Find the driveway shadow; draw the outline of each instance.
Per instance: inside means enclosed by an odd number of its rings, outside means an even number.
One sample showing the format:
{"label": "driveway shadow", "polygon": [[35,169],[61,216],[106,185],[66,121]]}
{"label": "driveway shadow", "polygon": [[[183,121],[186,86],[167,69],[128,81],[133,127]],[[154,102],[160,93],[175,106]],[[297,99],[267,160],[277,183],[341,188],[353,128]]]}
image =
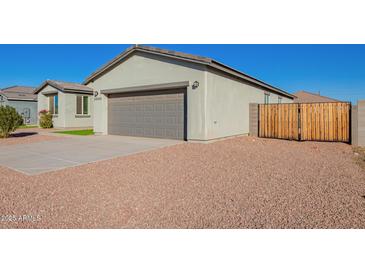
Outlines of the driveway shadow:
{"label": "driveway shadow", "polygon": [[30,136],[39,134],[36,132],[17,132],[19,133],[14,133],[9,136],[12,138],[18,138]]}

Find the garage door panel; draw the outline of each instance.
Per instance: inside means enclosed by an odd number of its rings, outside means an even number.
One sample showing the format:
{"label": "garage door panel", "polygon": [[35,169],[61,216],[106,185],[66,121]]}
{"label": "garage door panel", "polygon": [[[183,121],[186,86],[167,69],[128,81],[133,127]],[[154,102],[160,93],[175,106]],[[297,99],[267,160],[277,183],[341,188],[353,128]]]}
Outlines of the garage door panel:
{"label": "garage door panel", "polygon": [[168,138],[177,139],[184,139],[184,128],[185,124],[184,111],[184,94],[185,90],[173,91],[141,93],[136,93],[129,95],[122,95],[118,97],[113,97],[109,98],[109,118],[108,127],[109,134],[148,137]]}
{"label": "garage door panel", "polygon": [[167,102],[166,105],[166,111],[171,112],[171,111],[174,112],[178,110],[177,104],[173,102]]}
{"label": "garage door panel", "polygon": [[163,103],[155,103],[154,106],[154,111],[159,112],[163,112],[165,110],[164,105]]}

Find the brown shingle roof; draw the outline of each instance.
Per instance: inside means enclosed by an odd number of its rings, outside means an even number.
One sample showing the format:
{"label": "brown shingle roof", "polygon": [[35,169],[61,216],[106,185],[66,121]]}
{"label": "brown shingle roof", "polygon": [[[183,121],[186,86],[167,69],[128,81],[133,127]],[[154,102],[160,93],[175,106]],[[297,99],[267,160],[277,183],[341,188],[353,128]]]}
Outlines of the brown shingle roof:
{"label": "brown shingle roof", "polygon": [[34,94],[33,93],[35,89],[34,87],[22,86],[12,86],[0,90],[0,94],[4,96],[9,100],[18,100],[35,101],[37,100],[37,96]]}
{"label": "brown shingle roof", "polygon": [[34,92],[36,94],[41,90],[47,85],[49,85],[55,88],[64,92],[76,91],[80,91],[88,93],[92,93],[93,91],[93,89],[82,84],[77,83],[60,81],[56,80],[47,80],[41,84]]}
{"label": "brown shingle roof", "polygon": [[104,65],[89,76],[82,84],[88,84],[100,75],[104,74],[106,72],[118,64],[131,54],[137,51],[150,53],[154,54],[167,56],[172,58],[185,60],[185,61],[198,63],[206,65],[213,68],[224,72],[247,81],[271,91],[275,92],[290,98],[294,98],[293,95],[285,91],[270,85],[262,81],[227,66],[210,58],[169,50],[162,49],[148,46],[139,45],[135,45],[128,48],[109,62]]}
{"label": "brown shingle roof", "polygon": [[299,103],[315,103],[334,102],[338,102],[340,101],[332,98],[309,92],[305,91],[299,91],[293,94],[297,97],[294,100],[294,102]]}

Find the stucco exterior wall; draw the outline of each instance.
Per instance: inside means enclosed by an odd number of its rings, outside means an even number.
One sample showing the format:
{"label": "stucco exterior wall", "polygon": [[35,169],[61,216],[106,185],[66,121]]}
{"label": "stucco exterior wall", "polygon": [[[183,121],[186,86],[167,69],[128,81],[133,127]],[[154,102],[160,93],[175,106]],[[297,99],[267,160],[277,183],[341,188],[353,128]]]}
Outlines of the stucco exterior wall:
{"label": "stucco exterior wall", "polygon": [[[108,111],[107,106],[107,97],[99,92],[105,89],[121,88],[137,86],[169,83],[174,82],[189,81],[190,85],[187,89],[187,124],[188,140],[203,140],[206,138],[205,121],[206,78],[207,74],[205,66],[153,55],[146,53],[136,53],[122,63],[87,85],[92,88],[100,94],[94,99],[94,132],[101,134],[108,134],[107,123],[107,115]],[[199,81],[199,88],[192,89],[191,84],[195,81]]]}
{"label": "stucco exterior wall", "polygon": [[[71,128],[74,127],[88,127],[92,128],[93,126],[93,96],[88,96],[89,104],[89,114],[87,115],[77,115],[76,112],[76,96],[79,94],[69,93],[64,93],[65,107],[65,127]],[[78,95],[87,96],[84,94],[80,94]]]}
{"label": "stucco exterior wall", "polygon": [[51,95],[45,95],[44,92],[57,92],[58,96],[58,115],[53,116],[53,124],[54,128],[85,127],[93,127],[93,100],[91,94],[89,97],[89,111],[90,115],[82,116],[76,115],[76,94],[72,93],[65,93],[58,90],[48,85],[38,93],[38,111],[45,110],[43,109],[49,110],[49,101],[48,97]]}
{"label": "stucco exterior wall", "polygon": [[62,128],[66,127],[65,118],[65,102],[64,93],[50,86],[47,86],[38,93],[38,111],[45,110],[43,109],[49,110],[49,101],[48,97],[52,95],[44,94],[46,92],[54,92],[58,94],[58,114],[53,116],[52,120],[53,122],[53,127],[56,128]]}
{"label": "stucco exterior wall", "polygon": [[278,103],[278,96],[282,97],[282,103],[291,103],[292,99],[270,92],[268,92],[247,83],[211,69],[208,69],[207,82],[207,117],[206,122],[207,140],[231,136],[245,134],[249,134],[249,103],[264,103],[264,96],[265,92],[270,94],[269,103]]}
{"label": "stucco exterior wall", "polygon": [[25,108],[28,108],[30,111],[30,119],[28,124],[33,124],[31,125],[37,124],[38,115],[37,110],[37,102],[35,101],[24,101],[8,100],[4,97],[2,97],[2,100],[0,97],[0,106],[5,106],[7,105],[15,108],[18,113],[21,114],[23,113]]}
{"label": "stucco exterior wall", "polygon": [[256,136],[256,138],[259,134],[258,119],[259,121],[259,105],[256,103],[250,103],[249,106],[249,135],[252,136]]}
{"label": "stucco exterior wall", "polygon": [[52,95],[43,94],[46,92],[56,92],[58,95],[58,115],[54,115],[52,121],[53,119],[53,124],[54,128],[64,128],[65,126],[65,120],[64,93],[63,93],[56,89],[48,85],[38,93],[38,112],[42,110],[49,110],[49,101],[48,97]]}

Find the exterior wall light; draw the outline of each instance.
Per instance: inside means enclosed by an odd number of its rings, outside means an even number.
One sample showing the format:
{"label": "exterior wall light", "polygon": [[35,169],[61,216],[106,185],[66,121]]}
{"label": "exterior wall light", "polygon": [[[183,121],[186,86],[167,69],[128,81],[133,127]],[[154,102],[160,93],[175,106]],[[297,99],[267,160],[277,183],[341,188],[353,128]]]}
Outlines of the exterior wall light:
{"label": "exterior wall light", "polygon": [[199,87],[199,82],[197,81],[195,81],[192,86],[193,89],[195,89]]}
{"label": "exterior wall light", "polygon": [[98,91],[95,91],[94,93],[94,97],[97,97],[98,95]]}

